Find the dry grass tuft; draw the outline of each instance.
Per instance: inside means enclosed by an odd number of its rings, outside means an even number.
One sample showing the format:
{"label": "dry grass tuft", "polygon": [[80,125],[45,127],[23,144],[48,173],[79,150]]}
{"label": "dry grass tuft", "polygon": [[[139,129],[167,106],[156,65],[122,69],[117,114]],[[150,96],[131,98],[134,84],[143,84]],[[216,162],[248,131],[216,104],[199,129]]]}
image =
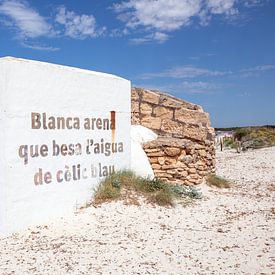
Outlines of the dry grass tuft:
{"label": "dry grass tuft", "polygon": [[111,181],[107,181],[103,184],[100,184],[97,189],[96,192],[96,196],[97,200],[105,200],[114,199],[118,198],[120,194],[120,190],[117,188],[113,186]]}
{"label": "dry grass tuft", "polygon": [[206,182],[209,186],[214,186],[220,188],[229,188],[231,187],[231,183],[227,180],[214,174],[212,174],[207,177]]}
{"label": "dry grass tuft", "polygon": [[172,192],[165,190],[161,190],[157,192],[156,193],[153,197],[153,202],[161,206],[173,206],[173,196]]}
{"label": "dry grass tuft", "polygon": [[119,171],[114,173],[100,182],[98,186],[95,191],[93,204],[99,204],[103,202],[118,199],[122,199],[128,204],[138,204],[138,198],[143,197],[147,202],[163,206],[173,206],[174,202],[174,199],[178,199],[182,197],[188,197],[192,199],[196,199],[201,197],[199,192],[194,188],[183,186],[173,186],[158,179],[154,179],[144,178],[136,175],[131,171]]}

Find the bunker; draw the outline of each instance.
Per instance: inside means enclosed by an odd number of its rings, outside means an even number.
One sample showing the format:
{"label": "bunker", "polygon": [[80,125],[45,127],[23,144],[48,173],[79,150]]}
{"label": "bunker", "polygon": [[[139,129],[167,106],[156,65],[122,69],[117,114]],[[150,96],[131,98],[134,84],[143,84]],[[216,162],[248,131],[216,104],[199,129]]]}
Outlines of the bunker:
{"label": "bunker", "polygon": [[113,75],[35,61],[8,57],[0,58],[0,212],[0,234],[12,233],[31,225],[45,223],[50,219],[70,213],[91,199],[94,188],[100,179],[117,170],[130,168],[130,127],[131,121],[130,114],[131,86],[129,81]]}

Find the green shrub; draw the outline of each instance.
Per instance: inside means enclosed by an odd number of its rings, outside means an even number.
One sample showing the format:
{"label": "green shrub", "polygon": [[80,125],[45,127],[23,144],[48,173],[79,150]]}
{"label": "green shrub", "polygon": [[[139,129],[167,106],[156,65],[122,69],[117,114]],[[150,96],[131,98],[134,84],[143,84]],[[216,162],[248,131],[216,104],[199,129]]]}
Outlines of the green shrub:
{"label": "green shrub", "polygon": [[202,193],[198,191],[195,187],[190,186],[186,186],[180,185],[177,184],[170,187],[173,193],[177,195],[178,197],[182,197],[184,196],[188,197],[192,199],[201,199],[202,197]]}
{"label": "green shrub", "polygon": [[261,127],[245,127],[236,129],[234,133],[234,137],[239,140],[241,141],[241,143],[243,150],[245,150],[250,149],[248,148],[254,149],[272,146],[275,146],[275,128],[273,127],[263,126]]}
{"label": "green shrub", "polygon": [[227,147],[232,149],[236,149],[237,146],[234,140],[232,139],[234,138],[225,138],[224,141],[224,147]]}
{"label": "green shrub", "polygon": [[235,130],[234,134],[234,138],[240,141],[245,137],[251,132],[250,128],[237,128],[239,129]]}

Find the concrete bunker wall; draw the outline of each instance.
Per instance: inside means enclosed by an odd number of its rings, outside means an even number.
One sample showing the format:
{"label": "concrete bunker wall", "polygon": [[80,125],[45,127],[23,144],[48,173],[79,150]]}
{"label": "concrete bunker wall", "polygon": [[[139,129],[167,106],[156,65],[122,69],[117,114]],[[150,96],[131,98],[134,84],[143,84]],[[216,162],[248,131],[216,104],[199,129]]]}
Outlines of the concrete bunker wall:
{"label": "concrete bunker wall", "polygon": [[115,170],[130,169],[130,157],[131,153],[130,132],[131,125],[130,114],[130,106],[131,86],[128,80],[112,75],[35,61],[7,57],[0,59],[0,171],[0,235],[15,232],[28,226],[44,223],[53,218],[62,216],[68,213],[72,213],[92,198],[93,190],[101,179]]}
{"label": "concrete bunker wall", "polygon": [[210,125],[210,119],[208,113],[204,112],[201,106],[196,105],[179,99],[169,95],[152,90],[146,90],[139,88],[132,88],[132,94],[131,98],[132,108],[132,116],[131,118],[132,124],[139,124],[151,129],[158,134],[158,139],[148,143],[144,144],[144,149],[149,159],[156,177],[168,182],[181,184],[192,185],[202,183],[206,175],[215,171],[214,129]]}

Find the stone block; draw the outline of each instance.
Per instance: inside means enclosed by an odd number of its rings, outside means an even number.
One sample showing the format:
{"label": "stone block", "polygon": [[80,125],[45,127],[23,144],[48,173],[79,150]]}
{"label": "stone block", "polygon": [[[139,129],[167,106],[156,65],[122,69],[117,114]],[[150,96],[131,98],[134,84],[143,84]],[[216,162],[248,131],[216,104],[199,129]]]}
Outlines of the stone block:
{"label": "stone block", "polygon": [[167,158],[166,156],[164,164],[167,165],[174,164],[178,161],[176,159],[169,157],[171,158]]}
{"label": "stone block", "polygon": [[139,101],[140,97],[140,94],[141,90],[140,92],[141,89],[136,88],[132,88],[131,95],[131,100],[134,101]]}
{"label": "stone block", "polygon": [[149,160],[151,164],[155,164],[158,163],[158,158],[156,157],[149,157]]}
{"label": "stone block", "polygon": [[213,158],[211,154],[209,153],[207,153],[206,156],[207,159],[210,160]]}
{"label": "stone block", "polygon": [[206,128],[201,127],[196,125],[197,126],[191,125],[186,125],[183,130],[184,137],[189,138],[195,140],[201,141],[205,141],[207,136],[207,132]]}
{"label": "stone block", "polygon": [[194,107],[195,105],[173,97],[165,95],[161,95],[160,97],[160,101],[159,102],[161,106],[169,107],[171,108],[178,109],[185,108],[189,109],[193,109],[196,107]]}
{"label": "stone block", "polygon": [[141,125],[143,125],[143,126],[153,130],[160,130],[161,126],[161,119],[159,118],[148,116],[141,118]]}
{"label": "stone block", "polygon": [[188,170],[189,174],[196,174],[197,172],[195,168],[191,168]]}
{"label": "stone block", "polygon": [[138,113],[132,113],[131,116],[131,124],[134,125],[140,125],[140,118]]}
{"label": "stone block", "polygon": [[184,163],[178,160],[176,163],[177,167],[183,169],[187,169],[187,165]]}
{"label": "stone block", "polygon": [[173,164],[167,164],[169,165],[164,164],[163,166],[162,164],[162,168],[161,166],[162,170],[168,170],[177,169],[177,165]]}
{"label": "stone block", "polygon": [[140,106],[140,113],[143,115],[151,115],[152,113],[152,106],[150,104],[146,103],[141,103]]}
{"label": "stone block", "polygon": [[198,124],[207,126],[211,126],[210,125],[209,115],[207,113],[195,110],[191,110],[180,108],[182,109],[179,109],[175,110],[175,119],[181,122],[191,124]]}
{"label": "stone block", "polygon": [[195,150],[193,146],[187,146],[185,150],[186,154],[189,155],[193,155]]}
{"label": "stone block", "polygon": [[160,149],[160,148],[147,148],[144,150],[148,153],[154,153],[162,151]]}
{"label": "stone block", "polygon": [[190,174],[185,178],[188,180],[192,182],[194,182],[198,180],[199,178],[200,177],[196,174]]}
{"label": "stone block", "polygon": [[186,171],[183,171],[179,172],[182,177],[184,177],[184,178],[188,176],[188,172]]}
{"label": "stone block", "polygon": [[168,168],[165,172],[171,175],[174,175],[178,172],[175,170],[169,169]]}
{"label": "stone block", "polygon": [[198,174],[203,177],[209,174],[208,173],[207,171],[206,171],[198,171]]}
{"label": "stone block", "polygon": [[170,109],[165,107],[159,106],[158,106],[153,109],[153,114],[157,117],[168,119],[173,119],[173,110]]}
{"label": "stone block", "polygon": [[161,169],[161,166],[158,164],[156,163],[151,165],[152,169]]}
{"label": "stone block", "polygon": [[178,159],[181,160],[186,156],[186,151],[185,150],[181,150],[181,153]]}
{"label": "stone block", "polygon": [[163,157],[158,157],[158,162],[161,166],[162,165],[165,163],[165,158]]}
{"label": "stone block", "polygon": [[167,147],[164,151],[166,155],[171,156],[169,157],[174,157],[179,155],[181,150],[179,149],[181,148],[173,147]]}
{"label": "stone block", "polygon": [[192,156],[188,155],[184,157],[183,157],[181,161],[185,164],[188,164],[193,162],[193,160]]}
{"label": "stone block", "polygon": [[205,162],[206,161],[200,160],[196,163],[196,166],[205,166],[206,165]]}
{"label": "stone block", "polygon": [[142,101],[154,104],[159,104],[159,101],[160,95],[151,91],[147,90],[144,90],[142,94]]}
{"label": "stone block", "polygon": [[163,119],[161,123],[161,127],[160,129],[161,131],[166,133],[171,134],[180,138],[183,138],[184,136],[185,126],[182,124],[172,120],[167,119]]}
{"label": "stone block", "polygon": [[147,156],[151,158],[152,157],[159,157],[164,156],[164,152],[160,151],[156,152],[147,152],[145,151]]}
{"label": "stone block", "polygon": [[139,113],[140,109],[139,111],[139,102],[135,101],[131,101],[131,112],[134,113]]}
{"label": "stone block", "polygon": [[206,157],[206,153],[207,155],[206,150],[199,150],[198,152],[201,157]]}
{"label": "stone block", "polygon": [[155,172],[155,176],[158,178],[163,178],[161,177],[168,178],[172,178],[172,175],[165,173],[162,171],[162,173],[157,172],[153,171]]}

